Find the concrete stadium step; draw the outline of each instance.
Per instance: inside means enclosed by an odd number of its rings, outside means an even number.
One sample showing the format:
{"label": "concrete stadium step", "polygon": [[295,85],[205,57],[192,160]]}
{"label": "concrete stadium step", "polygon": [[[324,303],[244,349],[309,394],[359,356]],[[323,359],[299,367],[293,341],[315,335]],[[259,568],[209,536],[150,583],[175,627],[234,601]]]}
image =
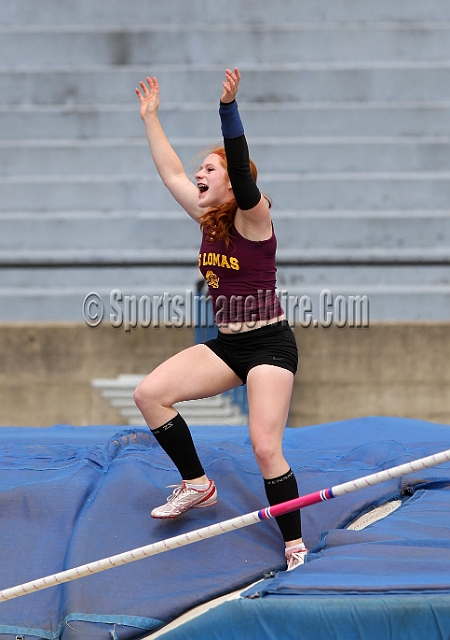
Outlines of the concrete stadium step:
{"label": "concrete stadium step", "polygon": [[[240,65],[246,80],[240,91],[241,100],[254,102],[333,101],[442,101],[449,100],[450,60],[439,62],[374,62],[270,64],[254,64]],[[136,86],[149,72],[148,66],[130,66],[118,67],[89,65],[84,67],[59,66],[53,69],[38,67],[32,70],[20,67],[10,68],[0,67],[0,92],[3,104],[16,105],[32,103],[40,105],[59,104],[103,104],[131,102],[136,99],[134,92]],[[223,66],[206,64],[179,65],[157,65],[152,68],[152,73],[158,76],[166,101],[192,101],[194,95],[202,101],[216,101],[223,73]],[[267,86],[268,73],[271,77],[269,92]]]}
{"label": "concrete stadium step", "polygon": [[230,51],[239,52],[238,64],[258,62],[284,63],[289,62],[361,61],[402,60],[447,60],[450,56],[450,23],[434,22],[406,24],[402,22],[386,23],[324,23],[274,24],[176,24],[120,26],[68,25],[36,25],[0,26],[0,58],[2,65],[17,66],[46,66],[95,64],[108,65],[150,65],[173,63],[200,63],[207,59],[209,63],[220,64],[229,59]]}
{"label": "concrete stadium step", "polygon": [[[0,265],[14,268],[37,268],[114,267],[121,265],[125,268],[138,266],[159,267],[176,267],[180,270],[193,267],[196,262],[193,251],[186,249],[182,253],[175,250],[158,251],[154,250],[141,251],[134,249],[108,250],[104,251],[74,250],[61,248],[57,250],[0,251]],[[299,267],[306,265],[338,265],[352,264],[356,266],[363,264],[386,264],[390,265],[413,264],[442,264],[449,265],[449,245],[426,247],[389,248],[379,247],[322,247],[310,249],[284,248],[278,254],[277,265],[282,266],[295,265]]]}
{"label": "concrete stadium step", "polygon": [[[299,102],[258,104],[239,101],[239,105],[248,137],[301,135],[306,136],[440,136],[450,135],[450,102]],[[117,103],[106,105],[29,105],[0,105],[0,140],[12,140],[21,139],[38,141],[42,139],[95,139],[115,137],[145,139],[142,122],[138,114],[138,103],[130,99],[124,104]],[[220,134],[217,101],[208,103],[161,104],[160,117],[167,135],[172,139],[186,133],[209,140],[207,144],[220,141]]]}
{"label": "concrete stadium step", "polygon": [[[302,296],[307,296],[311,302],[312,314],[303,314],[298,306],[293,312],[287,311],[287,315],[293,323],[302,325],[306,330],[321,328],[321,318],[333,318],[332,323],[342,328],[350,327],[362,330],[370,327],[370,322],[381,321],[411,321],[422,320],[444,322],[448,321],[450,310],[450,284],[441,284],[434,286],[411,284],[411,280],[408,284],[397,284],[390,286],[384,284],[359,286],[355,284],[346,287],[340,286],[326,289],[333,295],[326,298],[327,303],[325,307],[320,303],[325,289],[318,290],[310,286],[298,293],[291,294],[291,300],[297,295],[299,301]],[[367,315],[359,303],[351,302],[357,296],[367,296]],[[355,312],[350,310],[356,303],[359,310]],[[363,323],[359,322],[358,317],[365,319]],[[312,323],[311,319],[318,320]],[[292,302],[289,307],[294,307]],[[331,312],[331,316],[326,315]]]}
{"label": "concrete stadium step", "polygon": [[[392,209],[446,209],[450,200],[450,171],[431,172],[365,172],[260,174],[259,185],[262,191],[270,195],[277,210],[290,209],[309,210],[313,209],[350,210],[371,209],[383,210]],[[129,177],[120,174],[116,175],[44,176],[14,176],[0,177],[0,211],[6,212],[90,210],[94,202],[97,210],[148,211],[149,206],[158,211],[173,210],[173,199],[159,180],[147,175],[136,175]]]}
{"label": "concrete stadium step", "polygon": [[[248,422],[247,418],[240,415],[220,415],[218,416],[214,413],[198,417],[196,413],[192,415],[183,408],[183,416],[187,421],[190,426],[247,426]],[[126,409],[124,412],[128,423],[131,426],[145,426],[142,417],[135,411],[131,411],[131,413],[126,413]]]}
{"label": "concrete stadium step", "polygon": [[195,264],[199,230],[174,209],[173,200],[157,178],[148,152],[134,88],[149,73],[158,75],[162,92],[161,118],[166,132],[188,167],[195,169],[195,153],[221,138],[216,99],[225,66],[239,65],[245,77],[239,101],[252,154],[260,170],[260,187],[271,196],[279,246],[278,285],[294,295],[311,295],[315,309],[323,287],[332,288],[334,295],[369,295],[372,319],[448,319],[450,300],[448,273],[449,250],[450,104],[450,5],[447,0],[395,2],[388,0],[308,0],[277,3],[230,0],[225,4],[210,0],[122,1],[85,0],[69,3],[47,0],[13,0],[0,6],[0,141],[0,246],[0,322],[21,319],[82,321],[82,303],[88,291],[100,291],[108,320],[111,290],[119,287],[127,295],[148,296],[168,291],[173,295],[194,289],[199,274]]}
{"label": "concrete stadium step", "polygon": [[[201,237],[199,227],[183,212],[158,213],[137,215],[117,213],[105,215],[100,212],[88,214],[74,212],[70,214],[25,214],[13,213],[0,215],[2,233],[0,237],[0,264],[28,264],[33,261],[59,264],[88,262],[100,264],[112,260],[126,264],[135,261],[152,260],[156,263],[196,262]],[[348,261],[348,254],[374,261],[381,255],[384,261],[419,260],[450,256],[450,210],[434,211],[335,211],[273,211],[273,217],[279,246],[278,261],[281,265],[289,259],[303,261],[327,262],[334,260]]]}
{"label": "concrete stadium step", "polygon": [[344,254],[355,254],[375,262],[377,254],[387,259],[390,255],[395,262],[395,255],[399,261],[410,252],[418,261],[424,259],[428,249],[431,255],[440,251],[450,259],[450,210],[432,211],[405,210],[369,211],[333,211],[308,211],[274,212],[273,216],[279,247],[279,254],[281,262],[289,260],[288,256],[297,253],[300,259],[308,260],[308,256],[317,255],[317,262],[321,261],[325,264],[339,254],[344,262]]}
{"label": "concrete stadium step", "polygon": [[[174,406],[182,415],[189,425],[194,426],[223,425],[244,426],[248,424],[248,417],[240,412],[238,408],[233,405],[230,399],[226,399],[226,404],[218,408],[211,407],[202,400],[194,400],[187,403],[180,403]],[[137,407],[129,406],[123,406],[123,403],[119,401],[119,406],[111,401],[112,405],[118,407],[120,412],[130,425],[141,426],[145,426],[146,423]]]}
{"label": "concrete stadium step", "polygon": [[[110,293],[118,288],[124,295],[149,296],[163,295],[166,290],[171,295],[182,295],[185,299],[189,295],[196,295],[198,275],[197,269],[184,268],[182,275],[176,267],[153,268],[125,266],[119,267],[61,267],[57,269],[51,269],[40,267],[2,267],[1,291],[4,295],[29,297],[35,291],[40,295],[58,293],[67,291],[67,295],[77,295],[80,305],[87,294],[91,291],[97,291],[106,303],[110,298]],[[278,287],[280,291],[286,290],[290,293],[317,291],[328,286],[349,291],[353,285],[361,290],[365,286],[385,288],[413,285],[432,288],[449,285],[447,265],[400,264],[393,261],[391,265],[369,264],[355,266],[351,263],[337,265],[317,264],[305,264],[301,267],[281,265],[278,270]],[[79,318],[80,306],[76,310]]]}
{"label": "concrete stadium step", "polygon": [[56,269],[37,265],[32,266],[24,264],[20,266],[16,262],[7,266],[2,263],[1,272],[1,287],[18,293],[34,287],[40,291],[60,291],[66,288],[78,291],[83,297],[92,290],[97,290],[100,294],[108,296],[115,289],[119,289],[126,295],[159,295],[169,290],[172,294],[179,293],[186,296],[186,291],[196,292],[196,285],[200,277],[197,266],[179,268],[174,262],[172,266],[157,266],[153,267],[124,265],[116,266],[97,265],[89,267],[85,265],[75,266],[59,265]]}
{"label": "concrete stadium step", "polygon": [[[248,137],[251,154],[260,172],[283,172],[288,168],[289,172],[304,172],[427,171],[444,171],[450,169],[450,136],[389,136],[333,136],[319,137],[295,136],[274,137],[269,135],[265,137]],[[74,139],[26,141],[18,140],[0,141],[0,149],[6,152],[0,155],[0,175],[33,176],[38,170],[40,175],[74,175],[95,174],[100,171],[105,175],[118,174],[131,175],[137,171],[141,174],[145,171],[156,177],[156,172],[146,140],[142,137],[133,139],[100,139],[78,140]],[[190,174],[194,174],[210,145],[211,140],[207,138],[174,138],[170,141]]]}
{"label": "concrete stadium step", "polygon": [[[0,214],[2,233],[0,237],[0,253],[7,251],[14,253],[24,250],[29,255],[36,252],[48,255],[52,250],[63,255],[69,250],[75,254],[108,255],[112,256],[128,251],[131,257],[139,252],[153,252],[166,262],[176,260],[176,253],[181,251],[183,260],[189,255],[194,263],[201,238],[199,227],[182,210],[163,212],[150,212],[137,215],[124,212],[114,212],[107,214],[99,212],[37,213],[24,214],[18,213]],[[170,251],[164,259],[164,253]]]}
{"label": "concrete stadium step", "polygon": [[[359,266],[318,266],[291,267],[280,267],[278,271],[278,282],[281,301],[290,320],[300,321],[299,303],[302,296],[308,296],[311,301],[313,317],[318,318],[321,294],[326,290],[332,294],[330,310],[338,296],[344,296],[346,305],[350,305],[350,297],[368,296],[369,321],[414,320],[446,321],[450,313],[450,286],[448,276],[448,266]],[[88,281],[89,273],[82,276],[87,282],[86,286],[72,284],[72,278],[76,281],[82,278],[74,272],[62,285],[56,286],[50,280],[56,280],[55,269],[48,276],[48,281],[38,287],[36,282],[40,274],[41,284],[45,279],[39,270],[9,270],[10,287],[3,280],[4,272],[2,268],[2,285],[0,289],[0,322],[35,321],[61,321],[84,322],[83,303],[89,292],[96,291],[101,297],[104,310],[103,323],[110,323],[111,313],[119,331],[133,331],[131,310],[124,302],[119,305],[122,312],[121,319],[117,304],[112,308],[110,302],[110,294],[120,284],[125,295],[136,295],[139,304],[143,297],[162,296],[165,290],[170,291],[171,301],[176,294],[186,296],[187,286],[183,290],[173,286],[165,288],[162,280],[153,279],[151,273],[146,286],[137,287],[132,278],[126,285],[127,269],[122,267],[121,281],[111,279],[109,286],[97,287],[100,277],[97,270],[89,272],[93,280]],[[136,320],[140,326],[151,326],[152,317],[145,313],[142,304]],[[12,286],[14,281],[20,281],[20,286]],[[162,317],[159,326],[165,326]]]}
{"label": "concrete stadium step", "polygon": [[[43,267],[11,266],[2,266],[1,289],[18,295],[23,290],[28,296],[34,287],[39,291],[60,291],[66,288],[83,297],[92,290],[96,290],[102,296],[109,298],[110,292],[118,288],[125,295],[162,295],[166,290],[172,295],[178,294],[186,297],[190,291],[195,296],[200,272],[195,268],[184,267],[182,271],[174,263],[172,267],[154,267],[124,265],[119,267],[105,266],[96,267],[82,266],[63,266],[53,269]],[[353,283],[359,287],[367,284],[372,287],[377,285],[386,286],[414,284],[432,287],[449,284],[447,264],[439,265],[402,263],[394,260],[389,264],[368,261],[356,267],[351,261],[339,264],[319,263],[313,264],[305,262],[300,268],[281,263],[278,270],[278,289],[282,290],[294,288],[296,292],[306,289],[310,286],[314,288],[339,285],[348,288]]]}
{"label": "concrete stadium step", "polygon": [[54,0],[41,0],[38,5],[34,0],[13,1],[0,4],[0,23],[5,24],[114,24],[124,25],[145,23],[154,24],[171,22],[175,20],[180,24],[186,24],[228,22],[237,24],[256,23],[273,25],[306,21],[386,21],[399,20],[408,22],[413,21],[421,21],[450,20],[450,8],[447,0],[408,0],[408,2],[392,2],[392,0],[360,0],[356,3],[352,0],[336,0],[332,3],[327,0],[305,0],[300,3],[296,0],[285,0],[282,4],[264,2],[262,6],[246,0],[230,0],[226,3],[213,2],[206,0],[192,0],[188,3],[183,0],[173,0],[163,3],[156,0],[129,0],[125,3],[120,0],[110,0],[106,9],[103,0],[79,0],[75,3],[61,3]]}
{"label": "concrete stadium step", "polygon": [[[176,403],[175,407],[191,425],[207,425],[218,424],[245,425],[249,422],[247,415],[242,413],[239,407],[233,403],[230,394],[222,394],[209,398]],[[107,399],[112,405],[117,408],[130,425],[146,425],[141,413],[137,408],[133,400],[133,391],[145,375],[137,375],[123,374],[114,379],[95,379],[91,382],[93,387],[99,389],[103,397]]]}
{"label": "concrete stadium step", "polygon": [[[84,323],[94,327],[103,322],[112,325],[118,330],[129,331],[138,324],[145,328],[157,326],[165,327],[182,326],[195,327],[195,317],[188,307],[182,307],[180,312],[173,311],[173,298],[180,295],[186,301],[186,292],[196,290],[192,283],[186,283],[185,287],[173,285],[169,288],[163,279],[158,282],[153,280],[156,274],[152,273],[147,286],[139,288],[132,281],[121,287],[122,297],[118,298],[116,294],[118,288],[117,281],[111,281],[110,287],[100,287],[96,285],[99,276],[91,272],[93,284],[86,286],[73,286],[70,281],[60,286],[37,286],[32,280],[37,278],[34,272],[21,270],[22,279],[29,276],[27,286],[12,287],[1,285],[0,290],[0,321],[4,322],[37,321],[55,322],[66,321]],[[95,298],[91,295],[86,303],[85,299],[93,292],[101,298],[98,306],[87,309],[86,304]],[[164,295],[165,291],[167,300],[166,305],[168,315],[164,316]],[[131,300],[131,296],[136,296],[138,307]],[[157,317],[156,308],[160,310]]]}
{"label": "concrete stadium step", "polygon": [[449,287],[448,269],[446,265],[442,266],[400,265],[359,265],[356,269],[352,264],[331,266],[325,265],[306,265],[299,269],[295,267],[283,266],[278,270],[278,291],[286,291],[291,294],[303,292],[308,295],[315,295],[323,289],[330,288],[335,295],[344,294],[361,294],[377,291],[396,291],[407,290],[412,287],[417,287],[424,290],[434,291],[441,287]]}

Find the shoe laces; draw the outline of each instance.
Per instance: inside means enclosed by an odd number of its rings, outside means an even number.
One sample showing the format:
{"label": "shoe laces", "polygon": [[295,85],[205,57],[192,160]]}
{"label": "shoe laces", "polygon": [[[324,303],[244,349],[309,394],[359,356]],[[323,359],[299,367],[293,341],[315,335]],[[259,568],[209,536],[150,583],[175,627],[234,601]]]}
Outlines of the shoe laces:
{"label": "shoe laces", "polygon": [[174,490],[171,495],[167,497],[167,502],[170,502],[174,500],[179,497],[184,492],[189,493],[195,491],[185,486],[182,484],[175,484],[173,485],[168,485],[167,488],[174,488]]}

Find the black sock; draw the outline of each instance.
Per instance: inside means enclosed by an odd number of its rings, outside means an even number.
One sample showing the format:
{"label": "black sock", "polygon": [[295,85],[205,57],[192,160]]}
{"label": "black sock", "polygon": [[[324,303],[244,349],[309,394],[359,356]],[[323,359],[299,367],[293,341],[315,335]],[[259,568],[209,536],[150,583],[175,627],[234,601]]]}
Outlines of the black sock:
{"label": "black sock", "polygon": [[[298,497],[298,489],[296,479],[291,469],[286,474],[272,479],[264,479],[266,493],[270,506],[294,499]],[[281,531],[284,541],[287,542],[301,538],[301,524],[300,511],[298,510],[275,518]]]}
{"label": "black sock", "polygon": [[183,480],[191,480],[203,476],[205,473],[198,457],[192,437],[188,427],[181,415],[177,414],[174,418],[152,432],[159,444],[171,459],[179,471]]}

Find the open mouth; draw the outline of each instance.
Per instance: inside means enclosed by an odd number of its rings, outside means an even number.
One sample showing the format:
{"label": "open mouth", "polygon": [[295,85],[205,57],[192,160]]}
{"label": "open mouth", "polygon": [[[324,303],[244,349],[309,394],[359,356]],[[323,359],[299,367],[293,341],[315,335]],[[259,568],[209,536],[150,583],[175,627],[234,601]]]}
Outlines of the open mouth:
{"label": "open mouth", "polygon": [[200,192],[201,193],[205,193],[209,188],[208,186],[202,183],[200,183],[197,185]]}

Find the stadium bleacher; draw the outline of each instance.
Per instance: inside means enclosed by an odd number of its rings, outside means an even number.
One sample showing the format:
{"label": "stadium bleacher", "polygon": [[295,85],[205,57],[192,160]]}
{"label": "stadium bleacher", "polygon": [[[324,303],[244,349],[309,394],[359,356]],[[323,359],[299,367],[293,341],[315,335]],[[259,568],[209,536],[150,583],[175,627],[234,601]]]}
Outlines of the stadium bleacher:
{"label": "stadium bleacher", "polygon": [[317,297],[325,286],[338,295],[368,295],[372,320],[441,320],[449,318],[450,194],[450,7],[446,1],[398,3],[342,0],[274,3],[237,0],[225,3],[173,0],[166,2],[80,0],[71,4],[14,0],[0,7],[0,222],[0,321],[82,321],[81,306],[85,294],[93,289],[106,296],[114,287],[136,295],[184,292],[195,287],[198,230],[177,207],[158,180],[147,147],[134,90],[139,80],[150,74],[159,76],[162,90],[161,120],[178,153],[193,171],[197,154],[221,138],[216,105],[225,66],[239,65],[243,75],[239,100],[252,154],[260,170],[260,186],[274,201],[273,214],[279,241],[279,287],[293,295]]}

